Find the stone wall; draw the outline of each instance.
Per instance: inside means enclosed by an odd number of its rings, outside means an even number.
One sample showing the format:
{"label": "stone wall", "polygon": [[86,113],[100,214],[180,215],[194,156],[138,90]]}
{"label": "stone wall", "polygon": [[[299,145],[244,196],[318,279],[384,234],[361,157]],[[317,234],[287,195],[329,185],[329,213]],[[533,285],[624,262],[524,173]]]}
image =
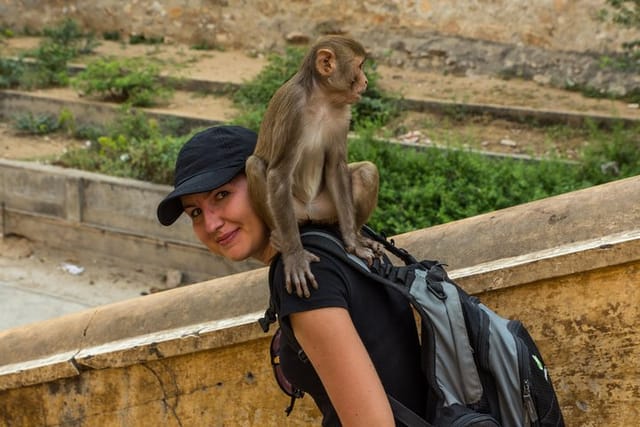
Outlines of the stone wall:
{"label": "stone wall", "polygon": [[98,33],[118,31],[125,38],[133,34],[197,44],[204,43],[215,46],[267,50],[284,43],[286,37],[300,35],[311,38],[326,32],[348,32],[362,39],[370,46],[377,39],[388,49],[406,37],[427,37],[432,33],[517,45],[535,46],[555,50],[594,51],[614,50],[639,34],[597,19],[599,11],[606,4],[605,0],[452,0],[326,0],[320,1],[298,0],[271,1],[259,0],[234,1],[220,0],[106,0],[90,1],[38,0],[2,0],[0,4],[0,24],[20,31],[26,28],[36,32],[66,16],[71,17]]}

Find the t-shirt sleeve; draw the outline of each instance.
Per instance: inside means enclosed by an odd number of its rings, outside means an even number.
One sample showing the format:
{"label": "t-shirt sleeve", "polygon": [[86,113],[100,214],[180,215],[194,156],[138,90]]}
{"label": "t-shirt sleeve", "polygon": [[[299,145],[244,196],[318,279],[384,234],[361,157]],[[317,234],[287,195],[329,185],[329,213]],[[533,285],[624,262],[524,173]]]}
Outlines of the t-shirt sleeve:
{"label": "t-shirt sleeve", "polygon": [[310,266],[318,284],[318,290],[310,288],[311,298],[298,297],[296,293],[288,294],[285,289],[284,268],[281,259],[277,261],[275,273],[273,277],[272,291],[278,301],[280,318],[283,318],[293,313],[307,311],[320,308],[335,307],[349,308],[349,284],[338,261],[329,254],[314,250],[313,252],[320,257],[320,262],[312,262]]}

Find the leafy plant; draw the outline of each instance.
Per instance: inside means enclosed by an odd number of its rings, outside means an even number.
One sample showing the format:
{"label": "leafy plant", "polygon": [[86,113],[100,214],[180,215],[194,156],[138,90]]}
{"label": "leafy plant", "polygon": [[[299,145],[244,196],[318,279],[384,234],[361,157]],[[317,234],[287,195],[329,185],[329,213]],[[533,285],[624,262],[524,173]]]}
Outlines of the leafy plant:
{"label": "leafy plant", "polygon": [[121,38],[120,32],[116,30],[112,30],[114,31],[104,31],[103,33],[103,37],[105,40],[114,41],[119,41]]}
{"label": "leafy plant", "polygon": [[68,18],[53,27],[49,27],[44,29],[43,33],[52,43],[70,48],[70,53],[72,58],[82,54],[90,54],[99,44],[92,32],[86,33],[83,32],[77,22],[72,19]]}
{"label": "leafy plant", "polygon": [[582,187],[583,183],[576,180],[580,168],[559,161],[536,162],[524,162],[520,160],[491,158],[463,150],[449,150],[430,148],[422,150],[395,145],[373,139],[370,135],[361,134],[349,144],[350,161],[371,160],[378,166],[381,178],[378,207],[370,222],[375,227],[391,235],[455,220],[557,194]]}
{"label": "leafy plant", "polygon": [[121,109],[117,117],[108,129],[85,128],[81,129],[85,138],[89,138],[90,142],[86,147],[69,151],[64,154],[56,161],[58,165],[88,170],[116,176],[127,177],[157,183],[173,183],[174,164],[178,152],[185,141],[184,138],[172,136],[163,125],[148,117],[142,112],[125,105]]}
{"label": "leafy plant", "polygon": [[45,39],[33,53],[36,60],[35,63],[27,67],[25,75],[21,78],[21,86],[29,89],[41,87],[58,86],[66,86],[69,81],[69,77],[67,67],[68,61],[75,57],[75,51],[72,47],[51,41]]}
{"label": "leafy plant", "polygon": [[[268,59],[268,63],[258,75],[251,81],[245,83],[234,95],[233,99],[239,110],[246,112],[236,117],[235,122],[253,129],[258,129],[268,103],[275,92],[279,87],[296,73],[305,55],[305,50],[297,47],[288,47],[282,55],[273,54]],[[374,61],[370,60],[365,63],[365,70],[369,83],[367,90],[363,95],[361,100],[352,107],[352,119],[354,128],[361,126],[367,127],[372,125],[379,126],[385,123],[398,113],[398,103],[396,99],[383,93],[380,89],[378,83],[379,75]]]}
{"label": "leafy plant", "polygon": [[598,130],[596,124],[588,123],[592,143],[587,146],[581,155],[581,179],[596,184],[600,184],[613,180],[636,175],[640,175],[640,124],[633,127],[625,127],[621,122],[614,126],[611,132],[603,133]]}
{"label": "leafy plant", "polygon": [[16,87],[20,84],[21,78],[25,71],[25,67],[23,61],[0,57],[0,88],[11,88]]}
{"label": "leafy plant", "polygon": [[8,28],[0,27],[0,39],[3,38],[10,38],[14,36],[14,33],[12,29]]}
{"label": "leafy plant", "polygon": [[[68,84],[69,78],[67,67],[68,62],[79,55],[91,53],[98,44],[91,34],[85,35],[80,29],[77,23],[70,19],[66,19],[57,26],[45,29],[43,33],[45,37],[40,43],[37,48],[22,55],[20,60],[21,72],[19,82],[21,87],[28,89],[53,86],[64,86]],[[30,57],[36,60],[33,64],[24,61],[24,57]]]}
{"label": "leafy plant", "polygon": [[57,131],[60,127],[59,121],[56,117],[46,114],[34,115],[30,112],[23,114],[21,114],[15,117],[15,127],[19,130],[31,134],[48,134]]}
{"label": "leafy plant", "polygon": [[41,114],[35,115],[30,112],[19,114],[14,117],[14,127],[19,131],[31,134],[47,134],[56,132],[62,130],[66,131],[68,134],[73,135],[75,131],[75,119],[70,111],[63,108],[57,117],[49,114]]}
{"label": "leafy plant", "polygon": [[139,58],[126,58],[122,59],[102,58],[91,63],[72,80],[72,86],[85,95],[97,95],[103,99],[119,102],[128,102],[135,106],[149,106],[170,98],[173,90],[163,85],[159,77],[159,67],[153,63]]}

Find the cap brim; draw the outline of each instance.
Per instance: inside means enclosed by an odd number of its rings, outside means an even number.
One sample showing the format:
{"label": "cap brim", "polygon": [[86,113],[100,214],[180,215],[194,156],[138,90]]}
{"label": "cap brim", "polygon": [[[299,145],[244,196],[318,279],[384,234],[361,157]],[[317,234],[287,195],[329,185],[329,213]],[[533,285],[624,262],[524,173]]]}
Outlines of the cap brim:
{"label": "cap brim", "polygon": [[191,194],[210,191],[225,184],[243,170],[243,167],[233,166],[221,170],[206,172],[192,177],[181,183],[159,203],[157,210],[157,218],[161,224],[167,226],[173,224],[184,211],[180,197]]}

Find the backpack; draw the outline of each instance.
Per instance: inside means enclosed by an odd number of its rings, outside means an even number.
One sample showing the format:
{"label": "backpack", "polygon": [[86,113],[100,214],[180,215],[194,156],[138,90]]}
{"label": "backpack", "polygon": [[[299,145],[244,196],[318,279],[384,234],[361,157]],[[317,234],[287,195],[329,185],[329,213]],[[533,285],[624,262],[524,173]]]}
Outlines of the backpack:
{"label": "backpack", "polygon": [[[318,248],[346,261],[372,280],[404,295],[419,316],[421,343],[421,364],[428,390],[425,420],[388,395],[396,420],[408,426],[565,426],[556,395],[544,361],[530,334],[520,321],[502,318],[480,302],[477,297],[471,296],[450,279],[441,263],[427,260],[418,262],[411,254],[366,226],[362,230],[364,235],[382,244],[387,251],[401,259],[406,266],[394,266],[386,255],[369,267],[360,259],[346,252],[343,243],[327,232],[317,230],[302,232],[301,237],[306,248]],[[291,386],[275,363],[281,334],[286,334],[293,339],[293,331],[283,321],[271,342],[272,362],[278,383],[291,398],[291,403],[286,411],[289,415],[296,398],[302,397],[304,392]],[[276,318],[276,308],[272,298],[269,308],[259,321],[265,333]],[[304,353],[298,348],[299,356],[304,359]]]}

